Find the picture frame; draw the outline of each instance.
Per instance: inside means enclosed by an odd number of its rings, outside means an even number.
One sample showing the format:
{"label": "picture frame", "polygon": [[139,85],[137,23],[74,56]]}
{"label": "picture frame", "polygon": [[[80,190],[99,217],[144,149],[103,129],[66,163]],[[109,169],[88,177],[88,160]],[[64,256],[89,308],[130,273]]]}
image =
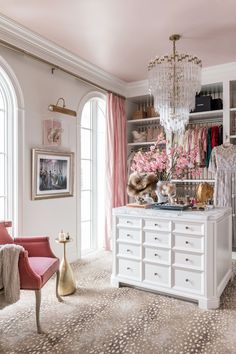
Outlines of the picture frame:
{"label": "picture frame", "polygon": [[43,199],[66,197],[70,197],[73,196],[74,180],[74,152],[67,152],[55,151],[40,149],[32,149],[32,200]]}

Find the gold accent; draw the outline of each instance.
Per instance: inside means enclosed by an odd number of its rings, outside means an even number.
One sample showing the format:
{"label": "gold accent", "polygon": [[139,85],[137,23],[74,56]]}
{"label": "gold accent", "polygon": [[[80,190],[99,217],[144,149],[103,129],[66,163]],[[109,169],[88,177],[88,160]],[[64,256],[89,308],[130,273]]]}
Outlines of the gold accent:
{"label": "gold accent", "polygon": [[72,239],[67,240],[63,241],[56,239],[56,242],[64,244],[63,245],[63,258],[60,264],[60,271],[58,287],[58,294],[62,296],[64,296],[69,295],[74,293],[76,289],[76,284],[73,272],[71,267],[68,261],[67,262],[66,251],[66,245],[67,243],[72,241]]}
{"label": "gold accent", "polygon": [[182,37],[178,34],[174,34],[170,36],[169,39],[170,40],[175,42],[176,41],[180,39]]}
{"label": "gold accent", "polygon": [[[56,105],[55,105],[50,104],[48,107],[49,111],[57,112],[73,116],[77,117],[75,116],[77,115],[76,111],[66,108],[65,101],[65,99],[61,97],[61,98],[58,99]],[[59,106],[59,102],[62,101],[62,106]]]}

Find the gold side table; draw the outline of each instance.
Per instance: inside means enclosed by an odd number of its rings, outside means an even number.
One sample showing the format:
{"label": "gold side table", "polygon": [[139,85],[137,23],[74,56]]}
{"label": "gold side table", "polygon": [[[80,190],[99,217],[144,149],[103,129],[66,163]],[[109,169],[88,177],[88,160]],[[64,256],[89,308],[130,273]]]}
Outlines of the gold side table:
{"label": "gold side table", "polygon": [[56,239],[55,241],[58,243],[63,244],[63,258],[60,264],[60,273],[58,287],[58,291],[59,295],[64,296],[69,295],[74,293],[76,289],[76,284],[73,272],[71,267],[66,257],[66,244],[73,241],[74,240],[70,238],[69,240],[62,240]]}

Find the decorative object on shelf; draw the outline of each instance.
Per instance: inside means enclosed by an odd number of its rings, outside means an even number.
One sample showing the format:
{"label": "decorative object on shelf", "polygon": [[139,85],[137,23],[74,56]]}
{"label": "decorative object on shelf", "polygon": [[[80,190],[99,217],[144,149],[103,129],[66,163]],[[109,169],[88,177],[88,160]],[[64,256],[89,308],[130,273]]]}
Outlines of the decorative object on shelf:
{"label": "decorative object on shelf", "polygon": [[148,73],[149,91],[154,97],[154,107],[160,114],[160,122],[164,127],[166,131],[177,133],[182,133],[189,119],[189,112],[195,108],[195,96],[201,89],[201,60],[194,56],[187,54],[178,54],[176,51],[175,42],[180,39],[180,35],[176,34],[169,36],[169,38],[173,43],[173,53],[170,55],[166,55],[161,57],[157,57],[148,64]]}
{"label": "decorative object on shelf", "polygon": [[43,121],[43,143],[44,145],[55,146],[60,146],[61,144],[61,137],[63,130],[61,126],[61,122],[56,120],[50,119]]}
{"label": "decorative object on shelf", "polygon": [[156,188],[156,192],[158,199],[158,203],[163,203],[170,202],[168,203],[173,204],[175,203],[174,199],[176,196],[176,186],[175,184],[168,181],[162,181],[160,179],[157,183]]}
{"label": "decorative object on shelf", "polygon": [[210,198],[210,201],[213,197],[214,191],[214,187],[207,183],[200,183],[197,188],[196,196],[199,202],[204,203],[206,203]]}
{"label": "decorative object on shelf", "polygon": [[127,192],[129,196],[134,197],[137,203],[140,204],[147,204],[147,201],[145,201],[145,198],[148,193],[148,195],[153,194],[151,193],[155,191],[157,181],[157,177],[156,174],[152,173],[145,173],[133,172],[129,177],[127,188]]}
{"label": "decorative object on shelf", "polygon": [[[76,111],[66,108],[65,99],[61,97],[57,100],[56,105],[51,104],[48,106],[48,110],[53,112],[57,112],[68,115],[75,116],[75,118],[77,114]],[[59,102],[62,101],[62,106],[59,105]]]}
{"label": "decorative object on shelf", "polygon": [[133,138],[133,142],[146,142],[147,140],[147,134],[146,130],[142,132],[137,132],[139,131],[135,130],[133,131],[132,132]]}
{"label": "decorative object on shelf", "polygon": [[32,149],[32,200],[41,199],[73,196],[74,165],[74,153],[70,152],[58,152],[40,149]]}
{"label": "decorative object on shelf", "polygon": [[63,231],[62,229],[61,231],[58,235],[58,240],[61,241],[65,241],[66,237],[66,235]]}

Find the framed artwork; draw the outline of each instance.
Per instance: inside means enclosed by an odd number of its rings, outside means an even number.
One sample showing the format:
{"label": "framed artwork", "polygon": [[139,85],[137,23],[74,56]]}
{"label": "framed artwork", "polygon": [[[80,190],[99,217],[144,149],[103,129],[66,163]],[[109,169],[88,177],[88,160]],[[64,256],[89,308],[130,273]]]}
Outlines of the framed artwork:
{"label": "framed artwork", "polygon": [[61,137],[63,130],[61,126],[61,122],[56,120],[50,119],[43,121],[43,143],[44,145],[53,146],[60,146],[61,144]]}
{"label": "framed artwork", "polygon": [[40,149],[32,149],[32,200],[41,199],[51,198],[66,197],[73,196],[74,172],[74,153],[70,152],[59,152]]}

